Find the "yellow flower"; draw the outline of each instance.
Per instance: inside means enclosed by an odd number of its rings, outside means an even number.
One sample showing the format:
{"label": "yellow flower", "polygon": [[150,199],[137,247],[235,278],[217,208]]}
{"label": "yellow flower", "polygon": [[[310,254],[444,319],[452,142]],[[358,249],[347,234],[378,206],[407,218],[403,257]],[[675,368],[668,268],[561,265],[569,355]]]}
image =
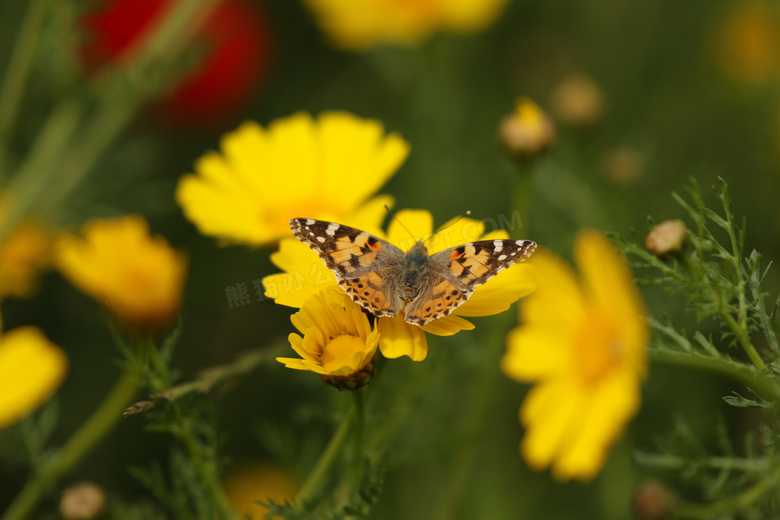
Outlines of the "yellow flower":
{"label": "yellow flower", "polygon": [[299,479],[288,471],[282,468],[269,463],[254,463],[231,471],[222,482],[224,492],[229,502],[242,519],[249,518],[253,520],[264,520],[269,509],[257,503],[259,501],[266,502],[270,499],[277,503],[282,503],[286,500],[294,498],[301,485]]}
{"label": "yellow flower", "polygon": [[47,232],[35,222],[28,221],[21,224],[5,241],[0,247],[0,298],[8,296],[27,297],[35,290],[37,280],[37,274],[49,265],[51,241]]}
{"label": "yellow flower", "polygon": [[0,335],[0,429],[18,420],[43,404],[59,387],[67,370],[68,362],[65,353],[57,346],[49,342],[37,328],[25,326]]}
{"label": "yellow flower", "polygon": [[313,12],[319,24],[336,46],[349,50],[362,51],[385,43],[409,45],[417,44],[438,30],[449,30],[462,33],[478,31],[490,24],[499,14],[507,0],[365,0],[357,2],[350,0],[307,0],[307,4]]}
{"label": "yellow flower", "polygon": [[[221,145],[222,153],[209,152],[196,162],[196,174],[182,177],[176,192],[176,198],[187,218],[194,223],[202,234],[217,237],[228,243],[240,243],[257,246],[274,242],[290,234],[289,219],[303,216],[327,220],[348,220],[363,209],[366,200],[382,186],[406,158],[410,147],[398,134],[384,135],[383,125],[376,120],[365,120],[344,112],[326,112],[314,120],[309,114],[299,113],[272,123],[267,130],[255,123],[246,123],[234,132],[224,136]],[[367,205],[377,208],[392,201],[389,197],[375,197]]]}
{"label": "yellow flower", "polygon": [[[452,314],[430,322],[421,327],[404,322],[402,314],[393,318],[382,317],[378,319],[376,327],[379,332],[379,347],[384,357],[397,358],[405,355],[416,361],[422,361],[427,355],[427,340],[424,332],[442,336],[452,335],[462,330],[471,330],[475,326],[463,318],[492,315],[505,311],[516,300],[532,292],[535,286],[528,275],[527,266],[520,264],[503,271],[483,285],[478,287],[467,302],[455,309]],[[335,275],[327,269],[317,254],[307,246],[294,239],[282,241],[278,255],[272,255],[272,262],[287,272],[266,277],[263,282],[268,296],[274,298],[276,303],[297,307],[322,290],[336,285]],[[427,211],[415,211],[407,210],[399,212],[391,222],[386,235],[377,229],[369,231],[407,252],[419,239],[426,246],[429,254],[476,240],[487,240],[509,238],[505,231],[496,231],[484,235],[484,223],[465,217],[444,225],[440,231],[434,234],[431,214]]]}
{"label": "yellow flower", "polygon": [[64,235],[55,245],[55,261],[60,271],[77,287],[100,302],[121,323],[139,332],[152,332],[168,326],[175,318],[179,309],[187,263],[183,254],[171,248],[162,236],[150,236],[146,221],[141,216],[127,216],[116,219],[95,219],[82,227],[82,236]]}
{"label": "yellow flower", "polygon": [[276,358],[288,368],[311,371],[320,375],[324,381],[341,389],[347,388],[354,389],[363,386],[369,382],[375,371],[374,359],[376,354],[378,335],[376,330],[372,330],[368,319],[359,306],[337,287],[330,286],[328,290],[320,292],[306,301],[300,311],[291,316],[292,323],[303,336],[292,332],[289,336],[290,345],[302,358]]}
{"label": "yellow flower", "polygon": [[536,469],[551,467],[554,476],[559,480],[593,478],[602,467],[610,447],[621,434],[627,421],[634,416],[640,406],[640,383],[647,371],[646,350],[648,331],[644,318],[644,307],[626,264],[599,232],[588,230],[579,233],[573,250],[582,275],[579,279],[567,264],[550,252],[538,250],[530,260],[539,288],[524,303],[520,311],[521,326],[511,331],[507,338],[507,351],[501,361],[501,368],[507,376],[522,382],[535,382],[520,409],[520,420],[526,430],[520,449],[529,466]]}

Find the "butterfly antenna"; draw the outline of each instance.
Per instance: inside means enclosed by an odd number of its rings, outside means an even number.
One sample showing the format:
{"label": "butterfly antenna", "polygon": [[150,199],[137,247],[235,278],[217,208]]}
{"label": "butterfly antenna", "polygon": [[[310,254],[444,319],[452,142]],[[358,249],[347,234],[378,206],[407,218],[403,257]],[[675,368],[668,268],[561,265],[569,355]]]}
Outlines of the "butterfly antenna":
{"label": "butterfly antenna", "polygon": [[411,232],[403,223],[391,210],[387,204],[383,204],[384,207],[390,216],[392,221],[393,220],[394,220],[398,222],[407,232],[410,236],[411,238],[415,238],[413,234]]}
{"label": "butterfly antenna", "polygon": [[447,228],[453,226],[462,219],[471,215],[471,211],[469,210],[468,210],[450,222],[445,222],[441,227],[436,230],[434,234],[441,232],[442,230]]}

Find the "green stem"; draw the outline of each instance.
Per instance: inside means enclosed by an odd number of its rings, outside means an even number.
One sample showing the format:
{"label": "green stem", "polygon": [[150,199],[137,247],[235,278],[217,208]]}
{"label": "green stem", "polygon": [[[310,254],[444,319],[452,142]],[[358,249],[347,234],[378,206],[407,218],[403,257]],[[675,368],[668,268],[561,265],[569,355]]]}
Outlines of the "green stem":
{"label": "green stem", "polygon": [[312,506],[325,485],[333,466],[338,459],[353,427],[358,421],[359,413],[357,404],[354,402],[310,473],[296,497],[297,508],[301,511],[306,511]]}
{"label": "green stem", "polygon": [[780,408],[780,388],[774,379],[761,374],[754,368],[749,366],[728,360],[687,353],[653,349],[649,351],[650,360],[654,363],[676,367],[697,369],[710,372],[736,380],[749,387],[764,398],[774,403],[776,408]]}
{"label": "green stem", "polygon": [[775,470],[752,487],[739,494],[715,502],[710,504],[700,504],[685,502],[680,503],[676,511],[676,518],[687,518],[704,519],[719,518],[750,506],[764,495],[775,487],[780,478],[780,468],[775,468]]}
{"label": "green stem", "polygon": [[364,436],[365,414],[365,389],[361,388],[352,392],[354,405],[356,410],[355,427],[355,458],[356,466],[359,470],[362,457]]}
{"label": "green stem", "polygon": [[731,314],[726,311],[720,313],[720,315],[732,331],[754,366],[761,372],[765,371],[767,368],[765,364],[750,340],[746,328],[742,326],[735,320]]}
{"label": "green stem", "polygon": [[86,455],[112,428],[122,416],[122,412],[132,400],[140,384],[144,368],[142,363],[128,362],[126,369],[104,400],[88,419],[67,442],[63,447],[48,457],[32,478],[25,486],[0,520],[22,520],[28,517],[42,498],[56,483],[64,475]]}
{"label": "green stem", "polygon": [[520,162],[517,167],[518,171],[515,174],[515,179],[513,187],[513,191],[511,211],[515,211],[519,212],[522,228],[517,230],[508,230],[513,238],[519,238],[528,236],[530,207],[533,174],[533,165],[536,162]]}
{"label": "green stem", "polygon": [[5,166],[7,149],[9,145],[9,135],[16,120],[27,81],[37,49],[48,0],[33,0],[28,7],[18,36],[15,42],[6,73],[0,88],[0,177],[6,178]]}
{"label": "green stem", "polygon": [[203,450],[201,445],[192,433],[191,429],[182,428],[177,431],[177,436],[183,444],[193,463],[210,498],[209,502],[213,505],[218,513],[216,520],[229,520],[237,518],[236,513],[229,504],[225,496],[216,472],[212,466],[207,462],[203,454]]}
{"label": "green stem", "polygon": [[[108,68],[93,81],[101,87],[95,100],[97,105],[80,126],[79,122],[90,111],[87,102],[79,99],[66,99],[59,104],[46,122],[26,160],[21,165],[8,189],[14,195],[0,226],[0,241],[10,233],[21,221],[38,208],[51,208],[53,203],[63,200],[71,190],[81,183],[108,147],[125,128],[139,107],[156,93],[148,88],[145,78],[152,72],[162,70],[181,53],[197,24],[220,0],[178,0],[148,38],[143,40],[132,63],[123,69]],[[84,135],[78,135],[83,125]]]}

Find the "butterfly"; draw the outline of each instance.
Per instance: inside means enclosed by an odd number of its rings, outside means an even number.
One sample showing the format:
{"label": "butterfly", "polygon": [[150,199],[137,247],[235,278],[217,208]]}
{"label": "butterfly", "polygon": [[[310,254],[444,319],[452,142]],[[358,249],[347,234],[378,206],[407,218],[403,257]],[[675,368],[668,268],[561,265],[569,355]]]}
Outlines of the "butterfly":
{"label": "butterfly", "polygon": [[403,310],[405,323],[421,326],[449,314],[469,298],[476,287],[484,283],[502,270],[529,257],[536,250],[536,243],[529,240],[483,240],[456,246],[430,255],[420,240],[406,252],[388,242],[361,230],[332,222],[302,218],[290,219],[290,226],[295,237],[313,249],[336,275],[338,283],[358,304],[377,317],[395,317]]}

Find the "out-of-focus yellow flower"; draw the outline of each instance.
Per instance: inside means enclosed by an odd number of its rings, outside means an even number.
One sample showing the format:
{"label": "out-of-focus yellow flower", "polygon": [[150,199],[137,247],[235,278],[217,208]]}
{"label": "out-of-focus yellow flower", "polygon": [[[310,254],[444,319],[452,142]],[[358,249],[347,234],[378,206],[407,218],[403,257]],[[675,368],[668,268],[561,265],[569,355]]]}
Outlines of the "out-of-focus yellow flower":
{"label": "out-of-focus yellow flower", "polygon": [[777,49],[780,44],[778,36],[780,28],[780,18],[776,6],[769,2],[753,0],[735,2],[720,22],[714,38],[714,53],[717,63],[728,78],[737,83],[749,85],[759,85],[767,83],[778,71]]}
{"label": "out-of-focus yellow flower", "polygon": [[[452,335],[462,330],[472,330],[474,325],[462,317],[473,317],[493,315],[507,310],[512,303],[533,291],[535,286],[528,273],[528,267],[523,264],[517,264],[509,269],[505,269],[476,289],[467,302],[458,307],[450,314],[421,326],[405,323],[402,314],[393,318],[383,317],[378,318],[376,327],[379,332],[379,347],[384,357],[393,358],[407,356],[416,361],[423,361],[427,355],[427,340],[424,332],[442,336]],[[431,255],[442,250],[477,240],[491,240],[508,238],[507,232],[495,231],[484,235],[485,225],[480,221],[468,218],[460,218],[446,224],[437,232],[433,233],[433,220],[429,211],[399,211],[390,224],[387,234],[372,230],[374,234],[407,251],[420,239]],[[337,284],[335,275],[326,268],[317,254],[304,244],[283,241],[284,248],[271,260],[286,273],[266,277],[263,282],[268,296],[274,298],[276,303],[298,307],[312,295]]]}
{"label": "out-of-focus yellow flower", "polygon": [[[256,503],[259,501],[266,502],[270,499],[278,503],[284,503],[285,499],[293,499],[301,485],[300,480],[294,475],[285,469],[269,463],[256,463],[232,470],[221,483],[227,499],[242,519],[247,518],[254,520],[264,520],[269,512],[267,508]],[[280,518],[276,516],[271,518]]]}
{"label": "out-of-focus yellow flower", "polygon": [[187,265],[187,261],[183,254],[173,249],[162,236],[150,236],[147,222],[141,216],[127,216],[116,219],[97,219],[84,224],[80,236],[65,234],[55,245],[55,262],[60,271],[77,287],[100,302],[119,322],[132,329],[141,332],[153,332],[169,326],[177,316],[180,305]]}
{"label": "out-of-focus yellow flower", "polygon": [[509,154],[518,159],[532,159],[546,151],[554,142],[556,137],[555,128],[543,110],[535,103],[527,97],[520,97],[517,101],[514,112],[505,117],[499,128],[499,137],[503,145]]}
{"label": "out-of-focus yellow flower", "polygon": [[315,119],[303,112],[274,122],[266,129],[255,123],[246,123],[237,130],[224,136],[221,145],[222,153],[209,152],[196,162],[196,174],[183,176],[176,191],[176,199],[188,219],[194,223],[202,234],[217,237],[228,243],[238,243],[257,246],[274,242],[290,234],[289,219],[303,216],[326,220],[349,221],[362,211],[382,212],[383,204],[391,204],[392,198],[376,197],[366,202],[397,170],[408,154],[408,144],[395,133],[385,135],[382,124],[374,120],[365,120],[344,112],[326,112]]}
{"label": "out-of-focus yellow flower", "polygon": [[331,286],[326,290],[318,293],[306,301],[299,311],[291,316],[292,323],[303,336],[292,332],[289,336],[291,346],[302,358],[276,358],[288,368],[311,371],[320,375],[325,382],[341,389],[355,389],[366,385],[373,376],[375,371],[374,359],[376,354],[378,335],[378,330],[371,330],[371,324],[359,305],[337,287]]}
{"label": "out-of-focus yellow flower", "polygon": [[31,220],[21,224],[0,246],[0,299],[8,296],[27,297],[36,289],[37,274],[49,265],[51,258],[51,239],[48,233],[39,225]]}
{"label": "out-of-focus yellow flower", "polygon": [[434,31],[443,30],[465,33],[481,30],[498,17],[507,0],[364,0],[357,2],[350,0],[307,0],[306,3],[314,14],[319,24],[335,45],[346,50],[363,51],[382,44],[414,45],[429,37]]}
{"label": "out-of-focus yellow flower", "polygon": [[521,326],[510,332],[507,338],[507,351],[500,363],[505,375],[519,381],[535,383],[520,408],[520,421],[527,430],[519,448],[529,466],[536,469],[551,467],[553,475],[560,480],[593,478],[604,464],[609,448],[621,434],[628,420],[636,414],[640,404],[640,383],[647,371],[646,350],[648,331],[643,317],[645,310],[626,263],[599,232],[589,230],[579,233],[573,250],[582,276],[578,278],[566,263],[548,251],[537,251],[531,259],[538,287],[520,309]]}
{"label": "out-of-focus yellow flower", "polygon": [[35,327],[25,326],[0,335],[0,429],[18,420],[42,405],[59,387],[67,371],[68,361],[66,355],[60,348],[53,344]]}

